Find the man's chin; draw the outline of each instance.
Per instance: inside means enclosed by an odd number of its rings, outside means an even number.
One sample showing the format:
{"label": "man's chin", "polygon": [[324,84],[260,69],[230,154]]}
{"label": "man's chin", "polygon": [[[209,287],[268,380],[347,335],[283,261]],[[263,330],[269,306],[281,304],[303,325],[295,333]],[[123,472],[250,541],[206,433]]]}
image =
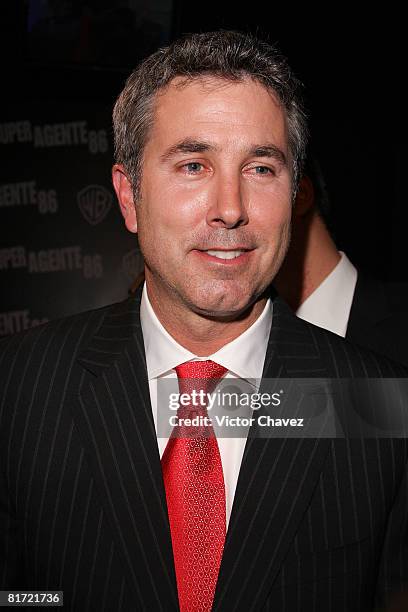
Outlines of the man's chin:
{"label": "man's chin", "polygon": [[252,310],[254,305],[260,298],[256,295],[250,293],[238,295],[232,293],[221,295],[212,296],[209,292],[206,296],[196,297],[190,304],[193,310],[198,314],[209,319],[215,320],[226,321],[235,320],[246,317]]}

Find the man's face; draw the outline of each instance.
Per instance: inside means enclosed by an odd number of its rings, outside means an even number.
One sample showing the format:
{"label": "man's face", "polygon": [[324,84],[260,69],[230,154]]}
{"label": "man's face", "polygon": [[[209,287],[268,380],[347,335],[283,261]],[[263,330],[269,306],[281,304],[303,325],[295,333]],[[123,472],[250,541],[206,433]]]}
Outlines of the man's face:
{"label": "man's face", "polygon": [[140,201],[136,202],[135,213],[127,210],[127,227],[138,232],[140,246],[145,259],[148,291],[165,308],[191,311],[216,318],[238,317],[260,296],[276,274],[286,252],[290,233],[291,203],[291,164],[284,111],[273,96],[261,85],[249,79],[236,83],[213,78],[196,80],[182,86],[177,78],[157,97],[153,124],[144,153]]}

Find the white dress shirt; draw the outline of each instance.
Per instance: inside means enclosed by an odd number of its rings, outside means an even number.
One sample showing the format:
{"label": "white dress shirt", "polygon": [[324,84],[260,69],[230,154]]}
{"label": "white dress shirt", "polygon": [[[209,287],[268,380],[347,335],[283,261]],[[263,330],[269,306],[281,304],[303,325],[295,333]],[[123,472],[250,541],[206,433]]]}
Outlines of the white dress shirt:
{"label": "white dress shirt", "polygon": [[[213,354],[206,357],[198,357],[176,342],[159,321],[150,303],[145,284],[143,290],[140,311],[141,323],[145,349],[151,403],[156,432],[158,428],[157,391],[157,380],[164,378],[177,378],[175,367],[184,362],[194,360],[205,360],[210,359],[223,366],[228,370],[224,378],[238,378],[255,381],[254,392],[258,390],[262,375],[272,321],[272,303],[269,298],[263,311],[256,321],[238,337]],[[231,437],[227,438],[217,437],[223,470],[226,493],[226,514],[227,526],[229,521],[245,444],[246,438]],[[161,457],[168,441],[166,437],[158,437],[159,452]]]}
{"label": "white dress shirt", "polygon": [[306,300],[301,305],[296,312],[296,315],[306,321],[335,333],[340,336],[345,337],[357,279],[357,270],[344,253],[340,251],[341,259],[333,270]]}

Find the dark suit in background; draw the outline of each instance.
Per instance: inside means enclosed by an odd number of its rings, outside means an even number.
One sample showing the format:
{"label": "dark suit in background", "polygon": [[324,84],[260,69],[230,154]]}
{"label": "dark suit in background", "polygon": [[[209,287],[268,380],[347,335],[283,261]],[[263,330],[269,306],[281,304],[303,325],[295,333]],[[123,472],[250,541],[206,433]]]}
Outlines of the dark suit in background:
{"label": "dark suit in background", "polygon": [[[309,148],[304,174],[301,180],[294,205],[292,221],[292,239],[285,260],[273,282],[280,293],[295,312],[316,292],[330,275],[335,274],[338,296],[328,293],[319,296],[319,308],[313,313],[309,304],[306,317],[304,309],[301,316],[317,325],[325,327],[328,318],[320,316],[323,311],[332,308],[333,300],[351,295],[354,284],[353,272],[343,270],[339,278],[338,273],[338,266],[345,264],[339,261],[341,253],[338,249],[335,238],[336,230],[333,215],[331,200],[324,175],[319,161],[313,151]],[[408,284],[385,282],[377,280],[354,267],[350,260],[348,267],[358,274],[348,321],[345,317],[334,331],[343,334],[346,329],[346,339],[375,351],[408,366]]]}
{"label": "dark suit in background", "polygon": [[408,366],[408,285],[404,283],[386,283],[369,277],[359,271],[347,328],[346,338],[353,342],[369,348],[394,360]]}
{"label": "dark suit in background", "polygon": [[[151,410],[139,313],[141,291],[126,302],[58,321],[3,340],[1,347],[0,462],[1,470],[0,511],[0,588],[5,589],[63,589],[66,610],[86,611],[177,610],[178,605],[171,544],[160,460]],[[259,439],[248,440],[240,473],[214,603],[214,610],[268,610],[276,612],[335,611],[361,612],[371,610],[406,583],[408,576],[407,446],[405,440]],[[280,299],[276,300],[263,377],[405,377],[405,369],[357,348],[338,337],[297,319]]]}

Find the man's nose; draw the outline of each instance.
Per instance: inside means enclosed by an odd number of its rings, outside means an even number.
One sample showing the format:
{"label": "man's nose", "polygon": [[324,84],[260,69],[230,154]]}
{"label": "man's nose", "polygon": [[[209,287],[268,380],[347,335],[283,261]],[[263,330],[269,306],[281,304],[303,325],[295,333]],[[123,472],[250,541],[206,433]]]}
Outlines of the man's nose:
{"label": "man's nose", "polygon": [[241,183],[240,176],[229,177],[219,176],[215,185],[211,200],[211,205],[209,208],[207,216],[207,223],[212,226],[234,228],[248,223],[247,204],[244,197],[243,188]]}

